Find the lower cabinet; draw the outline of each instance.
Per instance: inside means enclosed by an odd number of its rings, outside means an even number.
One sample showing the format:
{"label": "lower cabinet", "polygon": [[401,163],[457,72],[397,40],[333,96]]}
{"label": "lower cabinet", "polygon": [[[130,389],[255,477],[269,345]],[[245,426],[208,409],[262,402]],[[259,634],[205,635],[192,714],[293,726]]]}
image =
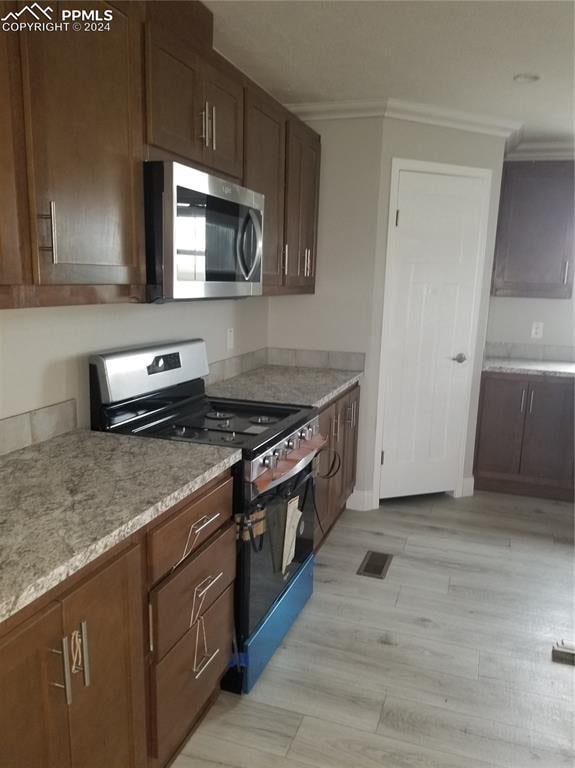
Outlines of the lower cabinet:
{"label": "lower cabinet", "polygon": [[0,641],[0,716],[4,725],[0,732],[0,765],[4,768],[114,768],[141,768],[146,765],[146,752],[141,569],[141,547],[134,546]]}
{"label": "lower cabinet", "polygon": [[574,380],[555,376],[524,376],[516,374],[483,373],[475,459],[475,488],[567,500],[573,499],[574,424]]}
{"label": "lower cabinet", "polygon": [[236,572],[236,533],[232,513],[232,479],[228,471],[167,511],[123,546],[59,585],[53,595],[24,610],[27,618],[16,624],[14,618],[0,625],[0,768],[161,768],[171,762],[219,690],[219,683],[231,659],[234,624],[233,584]]}
{"label": "lower cabinet", "polygon": [[356,386],[329,405],[320,414],[320,432],[328,437],[328,444],[318,459],[316,493],[317,518],[314,533],[314,546],[316,550],[320,547],[330,529],[344,508],[346,503],[354,488],[356,477],[356,468],[360,387]]}
{"label": "lower cabinet", "polygon": [[197,497],[183,503],[148,532],[149,627],[150,753],[150,768],[162,768],[171,761],[178,750],[185,742],[219,689],[220,680],[227,670],[232,653],[233,623],[233,584],[236,573],[236,530],[232,515],[232,478],[227,476],[214,482]]}

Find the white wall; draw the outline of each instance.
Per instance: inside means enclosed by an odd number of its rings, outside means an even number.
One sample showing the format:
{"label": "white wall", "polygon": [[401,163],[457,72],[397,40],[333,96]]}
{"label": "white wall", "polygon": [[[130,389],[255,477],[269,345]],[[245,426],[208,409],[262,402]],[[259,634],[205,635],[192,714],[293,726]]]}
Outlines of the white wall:
{"label": "white wall", "polygon": [[321,135],[322,147],[316,291],[314,295],[275,298],[270,301],[269,326],[270,346],[353,352],[366,352],[370,333],[371,313],[370,298],[374,264],[380,172],[379,165],[382,136],[382,119],[369,119],[313,122],[313,128]]}
{"label": "white wall", "polygon": [[[492,297],[490,303],[489,320],[487,338],[488,342],[503,342],[523,344],[562,346],[574,347],[575,343],[575,291],[571,299],[548,299]],[[539,340],[531,339],[531,328],[534,321],[544,322],[543,337]]]}
{"label": "white wall", "polygon": [[366,352],[366,372],[362,386],[357,491],[373,498],[379,468],[375,466],[380,351],[391,160],[398,157],[486,168],[493,170],[486,267],[483,285],[477,358],[475,363],[469,431],[466,449],[466,475],[471,473],[481,360],[486,331],[492,263],[504,146],[504,139],[444,128],[390,119],[371,118],[363,119],[314,121],[313,126],[322,136],[322,158],[318,254],[318,282],[315,296],[285,297],[270,302],[269,345],[316,349],[337,349]]}
{"label": "white wall", "polygon": [[[267,346],[267,298],[232,301],[207,301],[190,303],[155,305],[117,305],[8,310],[0,311],[0,419],[70,398],[77,398],[80,424],[87,427],[89,400],[87,369],[87,356],[90,352],[146,342],[199,337],[206,339],[210,363]],[[235,349],[227,352],[226,331],[230,326],[235,328]]]}

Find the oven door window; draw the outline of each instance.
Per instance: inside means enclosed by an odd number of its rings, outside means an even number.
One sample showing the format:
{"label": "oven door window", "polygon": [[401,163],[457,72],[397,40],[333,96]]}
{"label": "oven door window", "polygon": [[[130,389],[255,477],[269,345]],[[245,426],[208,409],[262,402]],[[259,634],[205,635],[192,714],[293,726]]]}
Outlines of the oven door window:
{"label": "oven door window", "polygon": [[242,205],[203,193],[193,191],[178,185],[175,230],[175,244],[178,281],[225,282],[259,282],[261,269],[262,225],[260,212]]}

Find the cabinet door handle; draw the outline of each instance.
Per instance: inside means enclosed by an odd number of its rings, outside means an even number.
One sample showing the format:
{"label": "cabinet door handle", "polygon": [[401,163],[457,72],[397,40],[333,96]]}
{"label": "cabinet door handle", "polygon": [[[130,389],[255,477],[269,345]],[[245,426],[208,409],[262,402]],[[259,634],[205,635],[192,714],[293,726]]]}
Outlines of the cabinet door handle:
{"label": "cabinet door handle", "polygon": [[216,107],[212,105],[212,148],[215,152],[217,148],[216,139]]}
{"label": "cabinet door handle", "polygon": [[51,228],[52,250],[52,260],[53,264],[58,264],[58,244],[57,235],[56,212],[56,202],[52,200],[49,204],[50,210],[50,224]]}
{"label": "cabinet door handle", "polygon": [[207,116],[206,109],[204,109],[201,114],[202,118],[202,131],[200,139],[201,138],[202,142],[206,145],[207,137]]}
{"label": "cabinet door handle", "polygon": [[529,406],[529,412],[530,416],[533,413],[534,397],[535,392],[534,389],[531,389],[530,399]]}
{"label": "cabinet door handle", "polygon": [[83,620],[80,625],[81,645],[82,650],[83,672],[84,683],[85,687],[89,687],[91,684],[91,669],[89,649],[88,632],[87,622]]}
{"label": "cabinet door handle", "polygon": [[526,399],[526,389],[524,388],[523,387],[521,396],[520,413],[523,414],[524,412],[525,405]]}
{"label": "cabinet door handle", "polygon": [[287,278],[288,275],[289,255],[289,248],[288,243],[285,243],[284,250],[285,257],[284,264],[284,274]]}
{"label": "cabinet door handle", "polygon": [[69,640],[67,636],[61,639],[61,649],[49,649],[53,653],[62,656],[63,664],[64,684],[58,683],[50,683],[51,686],[57,688],[64,689],[65,693],[66,702],[69,707],[72,703],[72,696],[71,673],[69,653]]}
{"label": "cabinet door handle", "polygon": [[205,103],[205,112],[204,110],[205,118],[204,144],[206,148],[209,148],[210,141],[209,136],[210,130],[209,107],[208,100]]}
{"label": "cabinet door handle", "polygon": [[569,261],[567,258],[564,263],[563,274],[563,285],[567,285],[569,270]]}

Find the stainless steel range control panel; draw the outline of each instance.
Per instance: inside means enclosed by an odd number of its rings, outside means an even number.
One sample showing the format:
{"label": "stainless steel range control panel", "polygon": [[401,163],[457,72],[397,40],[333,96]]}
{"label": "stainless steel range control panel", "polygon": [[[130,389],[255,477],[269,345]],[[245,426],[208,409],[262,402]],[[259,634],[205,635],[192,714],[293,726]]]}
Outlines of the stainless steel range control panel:
{"label": "stainless steel range control panel", "polygon": [[249,482],[253,482],[258,477],[269,469],[274,469],[282,459],[289,458],[291,453],[304,446],[307,441],[311,439],[319,433],[319,417],[315,416],[288,436],[277,443],[268,451],[249,462],[245,462],[244,471],[244,479]]}

